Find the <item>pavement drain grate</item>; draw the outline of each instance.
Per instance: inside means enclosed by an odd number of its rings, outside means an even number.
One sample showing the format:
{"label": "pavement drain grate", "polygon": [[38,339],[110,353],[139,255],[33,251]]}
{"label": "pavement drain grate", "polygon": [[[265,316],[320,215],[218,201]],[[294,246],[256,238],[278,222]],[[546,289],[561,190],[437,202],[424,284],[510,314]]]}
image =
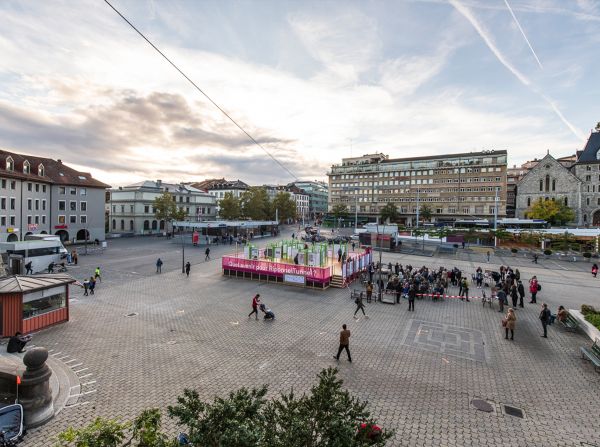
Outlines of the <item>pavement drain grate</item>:
{"label": "pavement drain grate", "polygon": [[127,314],[124,316],[129,317],[133,317],[138,315],[138,313],[134,312],[132,313]]}
{"label": "pavement drain grate", "polygon": [[478,399],[472,399],[471,403],[477,410],[490,413],[494,410],[492,405],[488,402],[484,400]]}
{"label": "pavement drain grate", "polygon": [[523,410],[516,407],[511,406],[507,405],[503,405],[505,415],[506,414],[515,417],[519,418],[523,418],[525,417],[524,412]]}

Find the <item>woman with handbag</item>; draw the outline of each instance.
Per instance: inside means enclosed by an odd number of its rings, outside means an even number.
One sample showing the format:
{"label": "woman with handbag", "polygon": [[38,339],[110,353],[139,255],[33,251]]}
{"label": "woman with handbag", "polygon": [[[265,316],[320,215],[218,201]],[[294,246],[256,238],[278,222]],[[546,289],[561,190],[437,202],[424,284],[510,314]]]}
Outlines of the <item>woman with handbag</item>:
{"label": "woman with handbag", "polygon": [[508,339],[508,334],[510,329],[511,336],[510,340],[514,340],[514,331],[516,323],[516,316],[514,312],[513,308],[509,308],[507,313],[503,319],[502,321],[502,325],[505,329],[505,339]]}

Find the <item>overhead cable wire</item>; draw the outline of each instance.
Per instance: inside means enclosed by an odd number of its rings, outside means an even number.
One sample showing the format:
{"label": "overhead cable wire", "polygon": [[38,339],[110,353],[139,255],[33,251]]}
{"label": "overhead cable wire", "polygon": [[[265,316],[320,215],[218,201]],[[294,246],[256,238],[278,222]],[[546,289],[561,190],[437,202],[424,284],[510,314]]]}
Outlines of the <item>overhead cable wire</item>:
{"label": "overhead cable wire", "polygon": [[107,0],[103,1],[116,13],[138,34],[175,69],[197,90],[207,99],[240,130],[256,145],[260,148],[276,163],[288,173],[297,181],[298,177],[294,173],[275,157],[262,145],[247,131],[239,124],[221,107],[188,76],[168,57],[152,42],[116,8]]}

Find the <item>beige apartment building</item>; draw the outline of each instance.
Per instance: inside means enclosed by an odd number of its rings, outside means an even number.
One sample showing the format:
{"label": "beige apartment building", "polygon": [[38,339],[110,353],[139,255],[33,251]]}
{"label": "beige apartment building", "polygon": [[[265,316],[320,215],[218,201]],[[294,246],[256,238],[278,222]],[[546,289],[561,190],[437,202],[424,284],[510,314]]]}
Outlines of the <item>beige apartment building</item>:
{"label": "beige apartment building", "polygon": [[399,224],[415,225],[418,207],[422,211],[425,204],[432,212],[431,222],[452,222],[458,219],[494,219],[496,203],[498,219],[506,217],[507,181],[507,151],[497,150],[436,156],[391,159],[382,153],[342,159],[342,164],[333,165],[327,174],[329,178],[329,193],[328,208],[330,212],[336,204],[346,204],[349,215],[353,216],[357,207],[360,221],[375,221],[381,210],[388,203],[395,204],[400,215]]}

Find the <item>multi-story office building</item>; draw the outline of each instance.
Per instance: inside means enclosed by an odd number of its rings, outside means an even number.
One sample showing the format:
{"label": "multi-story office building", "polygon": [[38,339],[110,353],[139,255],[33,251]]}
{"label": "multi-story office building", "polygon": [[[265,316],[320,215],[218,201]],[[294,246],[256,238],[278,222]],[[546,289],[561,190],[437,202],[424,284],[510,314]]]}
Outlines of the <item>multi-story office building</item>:
{"label": "multi-story office building", "polygon": [[328,208],[327,204],[328,202],[328,187],[326,183],[317,181],[297,181],[291,184],[303,190],[309,197],[309,216],[312,220],[318,216],[326,215]]}
{"label": "multi-story office building", "polygon": [[375,154],[343,159],[341,164],[333,165],[329,174],[329,212],[337,204],[344,204],[352,215],[358,207],[358,216],[375,221],[382,208],[389,203],[395,204],[400,215],[400,223],[411,225],[415,223],[418,207],[422,211],[425,204],[430,209],[433,221],[453,221],[457,219],[492,219],[496,211],[499,218],[506,216],[506,182],[507,152],[503,150],[398,159],[391,159],[385,154]]}
{"label": "multi-story office building", "polygon": [[165,220],[159,220],[155,217],[154,200],[165,192],[171,193],[178,207],[186,212],[186,221],[197,221],[216,220],[216,198],[206,192],[185,184],[168,184],[158,180],[156,181],[145,181],[110,190],[109,213],[110,232],[117,234],[154,234],[168,230]]}
{"label": "multi-story office building", "polygon": [[63,241],[105,240],[105,224],[104,209],[105,189],[110,186],[92,178],[90,173],[81,172],[64,165],[62,161],[4,151],[0,149],[0,241],[10,241],[25,240],[31,234],[51,234],[60,236]]}

